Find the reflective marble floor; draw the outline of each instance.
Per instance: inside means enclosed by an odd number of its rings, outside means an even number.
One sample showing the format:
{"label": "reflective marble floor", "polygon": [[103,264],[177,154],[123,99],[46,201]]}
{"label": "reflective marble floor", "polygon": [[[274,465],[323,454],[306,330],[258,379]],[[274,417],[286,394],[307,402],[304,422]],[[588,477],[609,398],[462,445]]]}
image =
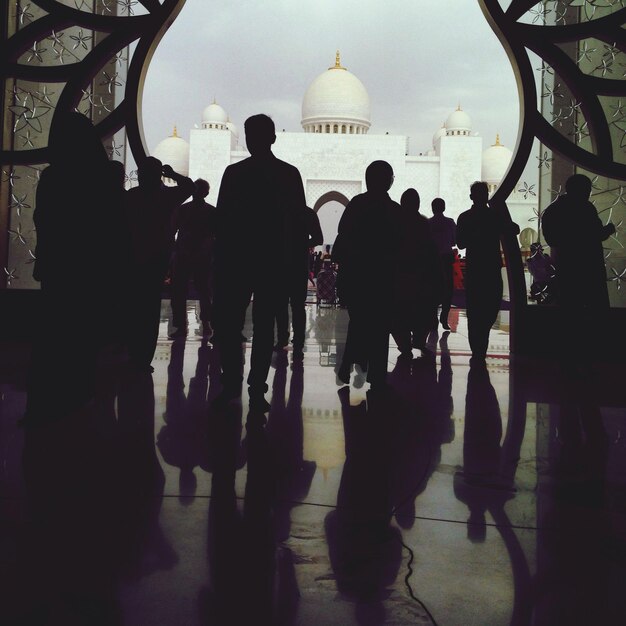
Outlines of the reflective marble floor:
{"label": "reflective marble floor", "polygon": [[103,362],[98,400],[60,423],[26,431],[16,424],[25,408],[24,375],[28,346],[6,345],[0,369],[0,625],[17,625],[327,625],[438,624],[442,626],[559,625],[624,625],[626,621],[626,460],[624,368],[601,366],[584,379],[567,380],[554,363],[513,362],[508,356],[508,321],[504,312],[492,334],[487,367],[470,367],[464,311],[453,311],[452,332],[430,336],[435,359],[414,354],[413,362],[402,361],[392,346],[389,361],[391,392],[385,399],[372,398],[360,372],[354,372],[351,387],[336,386],[335,367],[342,355],[347,319],[345,310],[309,306],[305,360],[299,366],[288,351],[275,354],[270,383],[272,408],[266,423],[247,421],[247,398],[218,413],[209,406],[219,387],[215,349],[192,332],[197,326],[193,305],[189,311],[191,331],[187,340],[167,341],[169,307],[165,305],[154,375],[131,374],[112,354]]}

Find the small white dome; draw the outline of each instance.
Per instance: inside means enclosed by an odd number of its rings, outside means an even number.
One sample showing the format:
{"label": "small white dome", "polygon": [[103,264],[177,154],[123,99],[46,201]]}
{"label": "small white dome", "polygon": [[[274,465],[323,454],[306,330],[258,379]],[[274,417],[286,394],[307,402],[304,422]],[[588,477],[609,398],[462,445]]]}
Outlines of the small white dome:
{"label": "small white dome", "polygon": [[369,96],[362,82],[353,74],[341,65],[339,53],[337,53],[335,66],[320,74],[310,85],[305,93],[302,104],[302,124],[303,128],[313,127],[317,124],[330,124],[346,125],[359,126],[365,133],[370,126],[370,101]]}
{"label": "small white dome", "polygon": [[447,131],[466,131],[468,134],[472,129],[472,122],[470,116],[459,107],[449,115],[446,121],[445,126]]}
{"label": "small white dome", "polygon": [[435,133],[433,137],[433,147],[436,147],[437,142],[438,142],[441,137],[446,135],[446,129],[445,124],[442,124],[442,127],[438,129]]}
{"label": "small white dome", "polygon": [[484,151],[482,157],[482,170],[481,174],[482,180],[490,184],[499,185],[503,179],[507,171],[513,155],[512,151],[506,147],[500,144],[499,136],[496,136],[496,143]]}
{"label": "small white dome", "polygon": [[218,104],[214,100],[214,102],[205,108],[203,112],[202,119],[203,124],[211,123],[218,124],[223,124],[225,125],[228,121],[228,116],[225,110]]}
{"label": "small white dome", "polygon": [[173,135],[161,141],[152,152],[152,156],[156,157],[164,164],[168,164],[178,173],[184,176],[188,176],[189,170],[189,152],[190,148],[188,142],[178,136],[175,127]]}

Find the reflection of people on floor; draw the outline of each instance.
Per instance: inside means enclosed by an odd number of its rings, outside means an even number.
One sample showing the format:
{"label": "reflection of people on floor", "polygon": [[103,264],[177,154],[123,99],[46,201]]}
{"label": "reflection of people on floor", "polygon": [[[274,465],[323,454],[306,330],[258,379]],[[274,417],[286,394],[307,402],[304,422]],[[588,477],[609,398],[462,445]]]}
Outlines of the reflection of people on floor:
{"label": "reflection of people on floor", "polygon": [[172,323],[176,330],[170,334],[170,339],[187,336],[187,297],[190,279],[193,278],[200,306],[200,319],[202,327],[202,336],[209,337],[212,333],[211,322],[213,253],[216,224],[215,207],[205,201],[210,189],[209,183],[201,178],[194,182],[195,187],[192,200],[182,205],[176,213],[174,228],[177,232],[176,242],[174,247],[171,292]]}
{"label": "reflection of people on floor", "polygon": [[52,427],[26,430],[23,463],[28,503],[29,523],[25,526],[27,536],[17,545],[18,563],[13,576],[14,592],[3,596],[4,606],[8,601],[20,603],[17,624],[82,624],[107,625],[121,623],[118,590],[121,579],[137,579],[174,566],[178,558],[159,524],[164,478],[154,447],[154,391],[151,375],[140,374],[111,381],[107,387],[113,398],[97,398],[107,406],[112,406],[117,398],[117,418],[102,423],[100,405],[86,407],[80,413],[59,422]]}
{"label": "reflection of people on floor", "polygon": [[[352,366],[356,363],[368,371],[368,381],[375,387],[383,387],[386,381],[388,352],[392,318],[389,306],[384,298],[372,296],[372,291],[390,283],[389,275],[395,276],[397,247],[402,227],[402,208],[390,198],[388,192],[393,182],[393,171],[388,162],[376,160],[367,167],[365,174],[367,192],[354,197],[348,204],[342,215],[338,228],[338,234],[333,251],[333,258],[339,263],[340,279],[340,301],[347,305],[350,319],[343,361],[337,376],[348,385]],[[363,261],[374,248],[378,250],[382,262],[372,264],[367,273],[363,271]]]}
{"label": "reflection of people on floor", "polygon": [[503,290],[500,238],[519,233],[519,227],[512,222],[505,207],[495,209],[488,204],[489,192],[487,184],[479,181],[472,184],[470,190],[470,197],[473,203],[471,208],[460,215],[457,224],[457,244],[459,248],[466,249],[466,278],[465,283],[469,341],[473,358],[483,361],[487,353],[490,330],[496,320],[501,305]]}
{"label": "reflection of people on floor", "polygon": [[470,516],[467,523],[468,537],[473,541],[484,541],[486,534],[486,512],[489,507],[496,506],[501,508],[506,500],[513,496],[511,483],[502,475],[501,456],[502,421],[497,395],[491,383],[486,365],[480,362],[472,362],[468,376],[465,411],[465,423],[463,453],[463,470],[455,475],[454,488],[456,497],[467,504],[470,510]]}
{"label": "reflection of people on floor", "polygon": [[178,340],[172,343],[167,382],[166,409],[163,416],[165,423],[157,435],[157,446],[165,462],[180,469],[179,484],[179,493],[182,504],[191,504],[196,490],[197,479],[194,473],[194,468],[199,465],[204,454],[203,449],[205,445],[205,423],[208,410],[208,380],[210,361],[215,359],[216,351],[203,342],[199,345],[195,374],[190,380],[187,396],[185,392],[183,375],[184,355],[186,345],[184,341]]}
{"label": "reflection of people on floor", "polygon": [[583,353],[585,359],[591,359],[593,346],[596,342],[592,335],[605,324],[609,303],[604,254],[602,242],[615,233],[615,226],[611,223],[603,225],[594,206],[589,199],[592,188],[591,180],[587,176],[579,174],[570,177],[566,182],[566,192],[546,208],[542,216],[542,227],[556,270],[556,302],[562,311],[558,321],[562,327],[560,349],[565,362],[571,367],[571,363],[578,360],[577,354]]}

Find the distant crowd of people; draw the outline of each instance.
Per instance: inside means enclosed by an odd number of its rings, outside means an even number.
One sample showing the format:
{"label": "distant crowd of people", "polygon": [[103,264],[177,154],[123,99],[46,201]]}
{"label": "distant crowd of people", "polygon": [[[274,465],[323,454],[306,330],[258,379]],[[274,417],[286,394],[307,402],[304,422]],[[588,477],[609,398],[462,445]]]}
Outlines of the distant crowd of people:
{"label": "distant crowd of people", "polygon": [[[63,387],[53,364],[55,352],[63,350],[83,395],[70,401],[78,404],[94,393],[96,357],[103,342],[116,340],[125,346],[134,369],[150,372],[159,333],[162,290],[166,273],[171,272],[172,339],[187,335],[187,289],[192,279],[200,302],[201,332],[219,348],[223,389],[216,402],[225,404],[241,395],[243,380],[242,334],[247,307],[252,300],[253,339],[248,383],[251,409],[267,413],[267,379],[273,351],[289,343],[289,308],[293,330],[293,359],[304,357],[305,305],[309,282],[334,280],[341,303],[348,308],[349,327],[338,379],[347,384],[355,364],[365,371],[374,391],[385,388],[390,334],[394,337],[403,358],[411,358],[413,347],[427,355],[426,338],[440,323],[447,331],[459,249],[466,250],[465,288],[469,339],[473,361],[486,359],[489,335],[501,306],[503,286],[500,240],[520,233],[504,206],[490,206],[488,184],[476,181],[468,191],[472,206],[455,220],[445,216],[445,200],[433,199],[431,219],[421,214],[418,190],[405,189],[398,204],[388,196],[395,177],[389,162],[372,161],[365,173],[367,191],[351,199],[340,220],[336,241],[317,254],[311,251],[324,242],[317,214],[307,206],[299,170],[274,156],[275,127],[268,115],[254,115],[244,122],[249,158],[225,168],[216,206],[208,205],[209,182],[184,177],[151,156],[138,165],[138,187],[125,191],[123,164],[109,161],[92,124],[82,115],[70,114],[54,122],[50,138],[50,166],[41,174],[35,216],[37,243],[34,277],[41,282],[44,302],[40,335],[32,360],[30,413],[37,414],[37,403],[56,397],[59,407],[70,399],[60,397]],[[555,252],[561,302],[577,303],[580,272],[588,281],[586,301],[595,308],[608,305],[600,242],[614,232],[612,225],[603,226],[589,201],[589,178],[576,176],[568,181],[567,194],[544,212],[544,236]],[[579,243],[591,240],[597,241],[582,261]],[[100,330],[98,344],[89,331],[95,326]],[[69,333],[84,339],[67,343]],[[372,295],[384,289],[388,298]],[[175,184],[164,186],[164,176]]]}

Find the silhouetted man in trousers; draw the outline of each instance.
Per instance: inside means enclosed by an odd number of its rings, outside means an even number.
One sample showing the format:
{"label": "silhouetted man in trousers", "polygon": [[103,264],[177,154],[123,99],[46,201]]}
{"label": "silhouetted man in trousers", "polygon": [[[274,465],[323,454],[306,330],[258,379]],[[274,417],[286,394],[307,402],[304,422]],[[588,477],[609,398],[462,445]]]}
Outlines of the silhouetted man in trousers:
{"label": "silhouetted man in trousers", "polygon": [[244,126],[250,157],[227,168],[222,178],[217,207],[218,228],[216,241],[215,290],[215,314],[217,318],[218,345],[221,353],[223,377],[223,390],[219,397],[221,404],[241,395],[243,360],[241,345],[241,334],[246,309],[253,295],[253,338],[250,373],[248,379],[251,410],[266,412],[270,408],[264,397],[274,341],[274,322],[278,308],[285,302],[289,281],[289,262],[293,257],[292,246],[297,245],[297,236],[304,228],[302,207],[306,205],[301,176],[295,167],[276,158],[270,149],[276,138],[274,123],[268,116],[262,114],[249,117]]}
{"label": "silhouetted man in trousers", "polygon": [[289,341],[289,304],[291,306],[293,333],[293,359],[303,359],[303,354],[305,336],[306,316],[305,306],[308,288],[309,272],[309,250],[323,243],[323,237],[319,219],[316,212],[311,208],[306,206],[301,209],[304,213],[303,222],[306,228],[300,233],[299,242],[292,246],[293,258],[290,263],[290,273],[287,299],[279,309],[276,320],[277,332],[277,340],[276,349],[281,349],[287,346]]}
{"label": "silhouetted man in trousers", "polygon": [[[126,192],[125,200],[131,237],[132,259],[130,272],[132,297],[129,306],[130,331],[128,341],[131,361],[139,370],[152,371],[151,363],[157,344],[160,317],[161,293],[174,242],[174,213],[194,191],[194,184],[192,180],[176,173],[169,165],[163,166],[160,160],[149,156],[139,165],[138,172],[139,185]],[[166,187],[162,182],[162,176],[172,179],[177,183],[177,187]]]}
{"label": "silhouetted man in trousers", "polygon": [[441,310],[439,321],[445,330],[451,330],[448,321],[448,315],[450,310],[453,290],[453,273],[454,255],[453,248],[456,244],[456,225],[453,219],[444,216],[445,202],[442,198],[435,198],[431,204],[433,217],[429,219],[429,226],[432,237],[436,244],[441,264],[442,282],[440,296]]}
{"label": "silhouetted man in trousers", "polygon": [[473,203],[471,208],[460,215],[457,222],[456,239],[458,248],[466,248],[466,303],[469,341],[473,358],[477,361],[484,360],[487,352],[490,329],[495,322],[501,305],[503,286],[501,270],[502,262],[500,247],[500,239],[503,235],[519,233],[519,227],[511,221],[510,216],[495,210],[488,203],[489,193],[487,183],[478,181],[470,186],[470,197]]}
{"label": "silhouetted man in trousers", "polygon": [[187,314],[186,309],[189,279],[193,278],[200,305],[200,319],[202,323],[202,335],[208,337],[211,333],[211,313],[213,254],[215,232],[216,208],[205,201],[210,189],[209,183],[202,179],[196,179],[192,201],[183,204],[177,213],[175,228],[178,232],[174,252],[171,292],[171,303],[173,319],[173,326],[177,328],[169,337],[173,339],[187,336]]}
{"label": "silhouetted man in trousers", "polygon": [[[393,287],[397,270],[397,252],[404,223],[402,208],[388,196],[388,191],[394,180],[392,166],[385,161],[374,161],[367,168],[365,173],[367,192],[356,196],[348,203],[338,226],[338,236],[333,249],[333,257],[339,264],[340,300],[347,305],[350,318],[345,350],[338,376],[342,382],[349,383],[352,364],[358,364],[369,372],[367,378],[374,390],[384,388],[386,383],[389,340],[392,322],[392,312],[388,302],[383,298],[371,296],[383,285]],[[383,263],[373,264],[366,274],[363,270],[363,260],[371,249],[377,249]]]}

